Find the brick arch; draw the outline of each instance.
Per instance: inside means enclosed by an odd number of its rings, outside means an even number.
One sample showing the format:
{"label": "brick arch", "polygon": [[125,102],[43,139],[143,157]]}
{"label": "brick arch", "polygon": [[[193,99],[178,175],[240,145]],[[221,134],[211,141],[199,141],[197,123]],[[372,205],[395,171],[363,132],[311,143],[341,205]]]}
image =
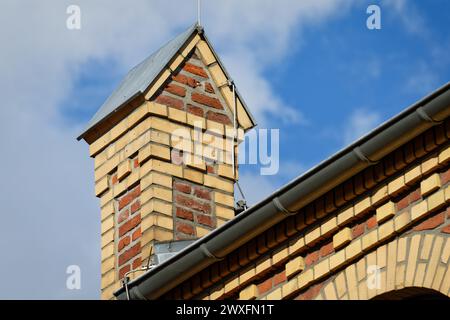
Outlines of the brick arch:
{"label": "brick arch", "polygon": [[[450,238],[444,235],[431,233],[415,233],[394,240],[378,248],[336,274],[333,278],[322,284],[316,285],[315,290],[316,294],[314,298],[318,300],[326,299],[330,300],[343,299],[362,300],[371,299],[390,292],[407,288],[426,288],[450,297]],[[372,287],[376,284],[375,267],[369,266],[378,266],[378,288]]]}

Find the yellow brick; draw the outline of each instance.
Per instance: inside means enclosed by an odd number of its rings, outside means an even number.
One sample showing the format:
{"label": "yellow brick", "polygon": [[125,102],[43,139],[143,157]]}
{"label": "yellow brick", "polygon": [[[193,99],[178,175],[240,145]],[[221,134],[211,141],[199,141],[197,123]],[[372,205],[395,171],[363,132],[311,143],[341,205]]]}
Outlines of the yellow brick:
{"label": "yellow brick", "polygon": [[403,175],[395,179],[388,184],[388,191],[389,195],[394,196],[396,195],[405,189],[406,185],[405,184],[405,180]]}
{"label": "yellow brick", "polygon": [[330,270],[334,270],[338,268],[343,264],[344,264],[346,260],[345,253],[345,249],[343,249],[330,256]]}
{"label": "yellow brick", "polygon": [[231,207],[234,207],[234,197],[231,195],[224,194],[217,191],[215,192],[214,193],[214,200],[216,203]]}
{"label": "yellow brick", "polygon": [[441,262],[445,264],[447,264],[450,257],[450,238],[447,238],[447,239],[446,243],[442,252],[441,258]]}
{"label": "yellow brick", "polygon": [[232,166],[225,165],[221,164],[218,164],[218,175],[226,178],[233,179],[234,179],[233,169]]}
{"label": "yellow brick", "polygon": [[395,215],[395,206],[394,202],[390,201],[380,207],[376,210],[376,218],[378,223],[381,223],[391,218]]}
{"label": "yellow brick", "polygon": [[168,110],[168,116],[171,120],[183,123],[186,123],[187,115],[184,111],[169,107]]}
{"label": "yellow brick", "polygon": [[166,215],[172,217],[172,204],[170,203],[165,202],[158,199],[153,199],[141,206],[141,215],[144,216],[151,213],[155,211]]}
{"label": "yellow brick", "polygon": [[445,201],[448,202],[450,201],[450,185],[446,187],[445,190]]}
{"label": "yellow brick", "polygon": [[389,220],[380,226],[378,231],[379,241],[382,241],[394,234],[394,222],[393,220]]}
{"label": "yellow brick", "polygon": [[267,295],[267,300],[281,300],[282,298],[282,294],[281,287],[279,287]]}
{"label": "yellow brick", "polygon": [[183,177],[183,172],[182,167],[177,165],[161,161],[154,159],[151,160],[151,169],[158,171],[162,173],[168,174],[181,178]]}
{"label": "yellow brick", "polygon": [[218,288],[216,288],[213,292],[212,291],[210,296],[211,300],[216,300],[221,297],[224,293],[224,287],[222,286]]}
{"label": "yellow brick", "polygon": [[153,185],[147,189],[143,192],[142,192],[140,200],[141,200],[141,203],[145,203],[150,200],[154,198],[160,199],[168,202],[172,202],[172,190],[171,190],[154,185]]}
{"label": "yellow brick", "polygon": [[186,164],[190,167],[198,169],[202,171],[206,171],[206,166],[205,161],[201,158],[202,157],[189,155],[185,158],[186,160]]}
{"label": "yellow brick", "polygon": [[100,207],[102,207],[104,206],[113,199],[113,192],[110,188],[106,193],[102,194],[102,195],[100,199]]}
{"label": "yellow brick", "polygon": [[406,211],[394,218],[394,223],[395,231],[397,232],[401,232],[407,227],[408,227],[411,221],[411,215],[409,211]]}
{"label": "yellow brick", "polygon": [[418,253],[419,245],[421,241],[421,234],[417,234],[412,237],[411,242],[409,247],[408,260],[406,269],[405,280],[405,288],[406,286],[410,286],[413,284],[414,274],[416,269],[417,257]]}
{"label": "yellow brick", "polygon": [[356,264],[357,277],[357,281],[359,282],[366,278],[367,273],[366,270],[366,266],[365,259],[360,259]]}
{"label": "yellow brick", "polygon": [[428,211],[432,211],[437,209],[445,205],[445,195],[444,190],[439,190],[428,197],[427,202],[428,207]]}
{"label": "yellow brick", "polygon": [[275,252],[273,253],[272,258],[272,263],[273,265],[277,264],[283,260],[288,256],[288,247],[284,247],[284,248],[279,249]]}
{"label": "yellow brick", "polygon": [[109,217],[110,215],[114,214],[114,206],[113,202],[111,202],[101,208],[101,219],[102,221]]}
{"label": "yellow brick", "polygon": [[139,150],[138,156],[138,160],[140,164],[144,163],[146,161],[151,158],[156,158],[164,160],[170,160],[170,151],[169,147],[153,144],[148,144]]}
{"label": "yellow brick", "polygon": [[115,265],[115,258],[116,257],[112,256],[110,257],[101,263],[101,274],[105,274],[111,270],[114,269]]}
{"label": "yellow brick", "polygon": [[204,184],[209,187],[222,190],[231,193],[235,192],[234,191],[234,184],[230,182],[219,179],[216,177],[208,175],[204,175]]}
{"label": "yellow brick", "polygon": [[206,126],[208,131],[211,132],[215,133],[221,136],[225,135],[224,134],[224,125],[214,121],[208,120],[206,120]]}
{"label": "yellow brick", "polygon": [[172,177],[156,172],[151,172],[141,179],[141,189],[144,190],[148,187],[153,184],[163,186],[168,188],[172,188]]}
{"label": "yellow brick", "polygon": [[256,276],[256,269],[254,268],[252,268],[240,274],[239,278],[239,282],[240,284],[244,284],[246,282],[250,280],[254,277]]}
{"label": "yellow brick", "polygon": [[382,202],[384,202],[388,197],[389,196],[388,191],[388,187],[386,184],[375,191],[375,193],[371,196],[372,204],[373,205],[375,206]]}
{"label": "yellow brick", "polygon": [[211,230],[204,228],[200,227],[196,227],[196,234],[198,238],[202,237],[206,235],[211,232]]}
{"label": "yellow brick", "polygon": [[335,279],[335,281],[336,289],[338,298],[342,298],[347,292],[346,282],[345,275],[342,271],[340,274],[339,273]]}
{"label": "yellow brick", "polygon": [[123,178],[124,178],[131,173],[131,165],[129,160],[128,159],[126,160],[120,164],[119,165],[117,171],[117,177],[119,181],[123,180]]}
{"label": "yellow brick", "polygon": [[173,219],[166,216],[155,216],[154,221],[155,221],[155,225],[157,225],[161,227],[169,230],[173,230]]}
{"label": "yellow brick", "polygon": [[224,290],[225,294],[226,294],[232,291],[238,287],[239,283],[239,278],[237,277],[233,279],[226,282]]}
{"label": "yellow brick", "polygon": [[286,277],[288,277],[288,278],[298,273],[303,271],[305,268],[305,263],[304,258],[299,256],[300,257],[295,258],[287,263],[285,267],[286,271]]}
{"label": "yellow brick", "polygon": [[338,229],[337,222],[337,218],[335,217],[333,217],[321,225],[321,233],[322,235],[326,235],[335,231]]}
{"label": "yellow brick", "polygon": [[356,277],[356,269],[355,265],[350,265],[350,266],[346,268],[345,272],[347,281],[349,298],[351,300],[357,300],[358,298],[358,289],[357,287],[358,283]]}
{"label": "yellow brick", "polygon": [[354,213],[356,217],[360,216],[361,215],[371,208],[371,198],[369,197],[367,197],[355,204],[354,208],[355,212]]}
{"label": "yellow brick", "polygon": [[329,258],[327,258],[322,261],[318,263],[314,266],[314,278],[315,280],[320,278],[330,272],[330,263]]}
{"label": "yellow brick", "polygon": [[333,236],[333,245],[335,249],[336,250],[337,250],[348,244],[352,239],[352,233],[350,228],[346,227]]}
{"label": "yellow brick", "polygon": [[319,240],[321,234],[320,233],[320,227],[318,227],[313,230],[307,233],[305,237],[305,243],[307,246],[310,245],[314,244],[317,240]]}
{"label": "yellow brick", "polygon": [[332,281],[327,285],[325,286],[323,290],[326,298],[328,300],[337,300],[336,290],[335,289],[334,282]]}
{"label": "yellow brick", "polygon": [[421,201],[413,206],[411,209],[411,220],[414,221],[422,217],[422,216],[428,212],[427,201]]}
{"label": "yellow brick", "polygon": [[101,288],[105,288],[114,283],[115,279],[115,272],[113,269],[106,274],[102,275],[101,280]]}
{"label": "yellow brick", "polygon": [[109,187],[108,182],[108,177],[104,177],[104,178],[97,182],[95,186],[95,195],[98,197],[106,191],[107,191]]}
{"label": "yellow brick", "polygon": [[337,218],[338,220],[337,222],[339,226],[341,226],[349,222],[354,216],[354,209],[353,207],[349,207],[341,213],[339,214]]}
{"label": "yellow brick", "polygon": [[420,253],[420,259],[424,260],[428,260],[429,255],[431,250],[434,238],[434,235],[430,234],[426,234],[428,235],[425,235],[422,245]]}
{"label": "yellow brick", "polygon": [[101,249],[101,261],[103,261],[105,260],[114,254],[114,243],[110,242],[112,243],[110,243]]}
{"label": "yellow brick", "polygon": [[259,274],[264,272],[270,268],[271,268],[272,265],[271,262],[272,261],[270,257],[267,257],[261,262],[257,264],[256,269],[256,274]]}
{"label": "yellow brick", "polygon": [[204,64],[207,66],[217,61],[216,60],[214,56],[208,45],[205,41],[202,40],[197,43],[197,47],[200,53],[200,55]]}
{"label": "yellow brick", "polygon": [[170,136],[168,133],[152,130],[148,132],[150,132],[150,139],[151,141],[169,146],[170,144]]}
{"label": "yellow brick", "polygon": [[450,147],[447,147],[447,148],[441,151],[438,156],[438,161],[440,165],[446,164],[450,159]]}
{"label": "yellow brick", "polygon": [[432,286],[432,282],[435,275],[436,275],[437,269],[439,262],[439,254],[440,254],[444,238],[440,237],[436,237],[436,238],[433,244],[433,249],[431,255],[431,256],[428,261],[429,261],[426,275],[425,276],[423,284],[423,287],[429,288]]}
{"label": "yellow brick", "polygon": [[[155,224],[156,216],[154,215],[148,215],[144,216],[141,222],[140,227],[142,231],[144,231],[154,226]],[[162,219],[161,222],[163,223]]]}
{"label": "yellow brick", "polygon": [[314,280],[314,273],[313,268],[311,268],[309,269],[304,271],[297,276],[298,284],[298,289],[300,290],[307,286],[308,284]]}
{"label": "yellow brick", "polygon": [[362,237],[362,250],[365,251],[369,250],[370,249],[377,244],[378,240],[378,229],[375,229],[366,234]]}
{"label": "yellow brick", "polygon": [[101,234],[103,234],[114,227],[114,216],[111,215],[110,217],[105,220],[101,223]]}
{"label": "yellow brick", "polygon": [[293,255],[297,253],[297,252],[305,247],[305,242],[303,237],[300,238],[296,239],[295,239],[290,242],[289,251],[289,255]]}
{"label": "yellow brick", "polygon": [[194,182],[198,184],[203,184],[204,173],[194,170],[184,168],[183,173],[183,177],[188,180]]}
{"label": "yellow brick", "polygon": [[206,129],[206,123],[205,118],[188,113],[187,116],[187,124],[195,128],[202,129]]}
{"label": "yellow brick", "polygon": [[422,181],[421,182],[420,186],[421,188],[421,192],[422,196],[425,196],[440,188],[441,187],[441,183],[440,178],[438,173],[435,173],[426,179]]}
{"label": "yellow brick", "polygon": [[361,238],[360,238],[353,241],[345,248],[345,251],[346,259],[349,260],[354,258],[362,252],[362,245]]}
{"label": "yellow brick", "polygon": [[257,287],[255,284],[251,284],[251,285],[242,290],[239,295],[239,299],[242,300],[249,300],[254,299],[257,297],[258,293]]}
{"label": "yellow brick", "polygon": [[421,165],[422,174],[425,175],[426,175],[437,169],[438,165],[438,157],[431,157],[423,162]]}
{"label": "yellow brick", "polygon": [[405,184],[409,185],[407,186],[412,186],[422,177],[421,166],[419,165],[415,167],[406,172],[405,177]]}
{"label": "yellow brick", "polygon": [[152,102],[148,102],[147,104],[148,110],[147,110],[149,114],[153,114],[162,116],[167,117],[168,113],[167,108],[166,106],[158,103]]}
{"label": "yellow brick", "polygon": [[173,231],[171,231],[160,229],[155,229],[154,231],[155,239],[158,241],[166,241],[173,240]]}
{"label": "yellow brick", "polygon": [[223,207],[217,205],[216,208],[216,216],[221,217],[225,219],[230,220],[234,218],[234,210],[232,209],[227,208]]}
{"label": "yellow brick", "polygon": [[282,292],[283,298],[287,297],[289,295],[294,292],[298,289],[298,280],[296,277],[285,283],[282,287]]}
{"label": "yellow brick", "polygon": [[227,79],[219,64],[215,63],[208,68],[214,80],[218,87],[222,87],[221,86],[226,84],[227,80]]}

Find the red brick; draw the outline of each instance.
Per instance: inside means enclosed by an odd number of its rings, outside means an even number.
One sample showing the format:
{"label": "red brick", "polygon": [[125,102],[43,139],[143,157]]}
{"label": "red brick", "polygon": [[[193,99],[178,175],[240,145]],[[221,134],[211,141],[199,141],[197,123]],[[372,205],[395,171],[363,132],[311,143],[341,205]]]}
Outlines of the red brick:
{"label": "red brick", "polygon": [[141,201],[137,200],[133,203],[132,204],[130,210],[131,210],[131,214],[132,214],[139,210],[141,206],[140,202]]}
{"label": "red brick", "polygon": [[138,158],[136,158],[133,160],[134,168],[140,167],[139,166],[139,162]]}
{"label": "red brick", "polygon": [[141,228],[137,228],[132,234],[132,241],[136,241],[138,239],[142,236]]}
{"label": "red brick", "polygon": [[214,227],[214,223],[212,218],[210,217],[212,216],[202,215],[197,215],[197,222],[200,224],[205,225],[210,227]]}
{"label": "red brick", "polygon": [[185,97],[186,95],[186,89],[178,85],[171,83],[169,83],[164,90],[167,92],[168,92],[181,97]]}
{"label": "red brick", "polygon": [[316,298],[322,288],[323,284],[317,284],[306,291],[297,297],[296,300],[312,300]]}
{"label": "red brick", "polygon": [[286,281],[287,280],[286,276],[286,272],[284,271],[283,271],[273,276],[273,286],[277,286],[277,285]]}
{"label": "red brick", "polygon": [[449,218],[450,220],[450,207],[448,207],[447,210],[447,218]]}
{"label": "red brick", "polygon": [[206,117],[207,119],[221,123],[227,125],[231,125],[232,123],[230,119],[229,119],[227,115],[222,114],[210,111],[208,111]]}
{"label": "red brick", "polygon": [[119,206],[118,210],[122,210],[121,209],[129,204],[140,195],[140,186],[138,186],[131,190],[119,200]]}
{"label": "red brick", "polygon": [[137,255],[141,252],[141,247],[139,241],[138,243],[120,255],[119,258],[118,265],[120,266],[122,265]]}
{"label": "red brick", "polygon": [[125,274],[130,271],[131,268],[130,265],[127,265],[123,267],[119,270],[119,279],[120,279],[124,278]]}
{"label": "red brick", "polygon": [[119,224],[124,221],[129,217],[129,209],[127,209],[119,213],[118,220],[118,222]]}
{"label": "red brick", "polygon": [[206,82],[205,85],[205,91],[209,93],[215,93],[215,91],[212,85],[208,82]]}
{"label": "red brick", "polygon": [[189,235],[194,235],[195,233],[193,226],[185,223],[177,222],[176,229],[178,232],[183,233]]}
{"label": "red brick", "polygon": [[111,179],[111,181],[114,186],[115,183],[116,185],[118,181],[117,174],[114,174]]}
{"label": "red brick", "polygon": [[215,174],[215,170],[214,166],[210,166],[208,165],[206,166],[207,170],[207,173]]}
{"label": "red brick", "polygon": [[195,88],[199,86],[200,84],[200,82],[195,79],[182,74],[177,74],[172,77],[173,80],[179,83],[184,84],[193,88]]}
{"label": "red brick", "polygon": [[129,245],[131,242],[131,240],[129,236],[127,236],[125,237],[120,240],[119,241],[118,246],[118,250],[119,252],[123,250],[122,249]]}
{"label": "red brick", "polygon": [[194,210],[202,212],[206,214],[210,214],[211,212],[211,206],[207,203],[203,203],[180,194],[179,193],[176,197],[176,203],[191,209]]}
{"label": "red brick", "polygon": [[138,269],[140,268],[142,264],[142,260],[141,257],[139,257],[135,259],[132,263],[132,268],[134,269]]}
{"label": "red brick", "polygon": [[184,103],[182,100],[175,98],[163,95],[159,95],[156,99],[155,101],[158,103],[171,107],[182,110],[184,109]]}
{"label": "red brick", "polygon": [[189,220],[193,221],[193,213],[185,209],[177,207],[176,210],[176,216],[180,218]]}
{"label": "red brick", "polygon": [[377,226],[377,221],[376,216],[373,216],[366,221],[367,229],[370,230]]}
{"label": "red brick", "polygon": [[211,200],[211,192],[208,190],[202,189],[198,187],[197,186],[194,190],[194,195],[198,197],[199,198],[207,200]]}
{"label": "red brick", "polygon": [[450,225],[448,225],[443,228],[441,230],[442,233],[450,234]]}
{"label": "red brick", "polygon": [[217,98],[210,97],[199,93],[193,92],[191,97],[192,99],[192,101],[214,108],[223,110],[223,107],[220,102]]}
{"label": "red brick", "polygon": [[410,196],[409,194],[403,198],[399,201],[398,200],[397,206],[397,210],[399,211],[407,207],[408,207],[409,203]]}
{"label": "red brick", "polygon": [[410,193],[409,196],[409,202],[410,204],[421,199],[421,193],[420,188],[417,188],[417,189]]}
{"label": "red brick", "polygon": [[364,233],[365,225],[365,223],[362,223],[357,225],[352,228],[352,233],[353,239],[357,238],[358,237]]}
{"label": "red brick", "polygon": [[313,264],[318,261],[320,256],[320,252],[319,251],[315,251],[315,252],[310,253],[306,255],[305,259],[305,263],[308,267],[309,266]]}
{"label": "red brick", "polygon": [[416,231],[430,230],[434,229],[440,225],[444,223],[445,217],[444,211],[424,221],[412,229]]}
{"label": "red brick", "polygon": [[320,250],[320,256],[323,257],[327,256],[335,251],[334,250],[333,244],[331,241],[330,243],[322,246]]}
{"label": "red brick", "polygon": [[450,182],[450,169],[448,169],[448,170],[442,173],[441,174],[441,180],[443,185],[447,183],[449,180]]}
{"label": "red brick", "polygon": [[174,184],[174,188],[178,191],[182,192],[183,193],[190,194],[191,192],[191,186],[188,184],[180,182],[175,182]]}
{"label": "red brick", "polygon": [[189,113],[202,117],[204,117],[204,112],[202,108],[188,104],[187,107],[188,114]]}
{"label": "red brick", "polygon": [[258,289],[259,296],[260,295],[264,293],[269,291],[272,287],[272,278],[270,278],[265,281],[257,285]]}
{"label": "red brick", "polygon": [[138,215],[132,218],[119,227],[119,237],[123,236],[126,233],[134,228],[140,223],[141,219],[141,217],[139,213]]}
{"label": "red brick", "polygon": [[183,70],[192,74],[194,74],[204,78],[208,78],[208,76],[204,69],[201,67],[194,65],[190,63],[186,63],[183,67]]}

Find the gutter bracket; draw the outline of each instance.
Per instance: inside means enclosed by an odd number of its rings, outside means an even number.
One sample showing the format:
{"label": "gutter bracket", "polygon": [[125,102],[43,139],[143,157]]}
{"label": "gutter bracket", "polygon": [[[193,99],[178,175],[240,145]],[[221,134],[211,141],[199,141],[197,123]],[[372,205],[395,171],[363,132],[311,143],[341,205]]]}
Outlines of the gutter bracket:
{"label": "gutter bracket", "polygon": [[215,256],[215,255],[211,253],[204,243],[202,244],[201,244],[199,248],[203,252],[205,256],[212,259],[216,261],[220,261],[224,259],[223,258],[219,258]]}
{"label": "gutter bracket", "polygon": [[416,109],[416,112],[421,119],[428,122],[438,124],[443,122],[441,121],[437,121],[432,118],[428,115],[423,107],[420,107]]}
{"label": "gutter bracket", "polygon": [[353,149],[353,151],[360,160],[367,163],[371,165],[378,163],[378,161],[373,161],[366,156],[362,151],[360,147],[358,146]]}
{"label": "gutter bracket", "polygon": [[272,201],[272,202],[277,209],[281,212],[289,216],[297,214],[297,212],[293,212],[288,210],[288,209],[283,206],[278,197],[275,197]]}

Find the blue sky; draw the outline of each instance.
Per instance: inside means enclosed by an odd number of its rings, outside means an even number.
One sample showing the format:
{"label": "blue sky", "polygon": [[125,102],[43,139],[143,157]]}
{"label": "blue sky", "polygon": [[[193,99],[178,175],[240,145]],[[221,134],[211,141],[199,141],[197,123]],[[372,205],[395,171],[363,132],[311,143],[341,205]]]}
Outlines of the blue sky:
{"label": "blue sky", "polygon": [[[86,144],[74,140],[90,118],[131,68],[195,21],[196,1],[177,0],[87,1],[45,0],[41,2],[5,0],[0,15],[0,37],[10,41],[0,51],[0,85],[4,102],[0,109],[0,147],[9,154],[0,160],[1,168],[7,168],[0,190],[5,217],[0,229],[0,247],[5,258],[0,266],[0,273],[11,275],[0,284],[0,298],[42,298],[95,299],[99,297],[100,250],[100,228],[98,200],[93,196],[93,167]],[[443,0],[409,0],[358,1],[346,0],[282,1],[238,0],[223,1],[204,0],[202,21],[207,33],[256,118],[260,128],[280,128],[280,173],[274,176],[260,176],[258,166],[241,165],[241,183],[250,203],[254,203],[450,80],[450,45],[449,22],[450,2]],[[69,4],[79,4],[82,15],[82,30],[70,31],[65,27],[66,9]],[[82,269],[82,290],[66,289],[66,267],[74,263]],[[368,4],[378,4],[381,9],[381,30],[367,30]]]}

